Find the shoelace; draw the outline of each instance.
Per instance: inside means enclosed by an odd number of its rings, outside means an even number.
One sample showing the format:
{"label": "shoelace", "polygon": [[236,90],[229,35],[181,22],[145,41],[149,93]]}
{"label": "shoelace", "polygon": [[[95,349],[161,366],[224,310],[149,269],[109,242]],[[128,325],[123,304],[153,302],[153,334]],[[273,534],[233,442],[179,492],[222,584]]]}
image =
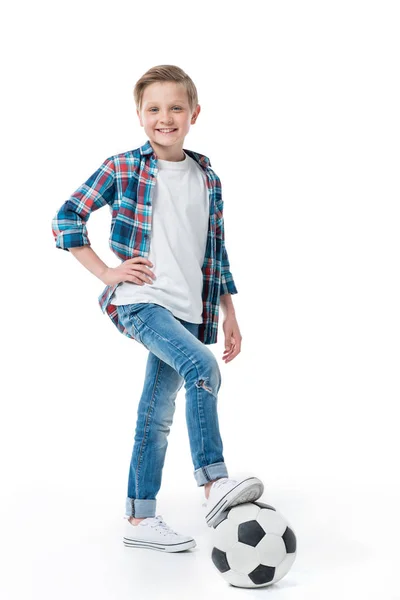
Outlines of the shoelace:
{"label": "shoelace", "polygon": [[220,478],[215,481],[213,485],[213,487],[218,488],[224,485],[229,481],[233,482],[232,481],[234,480],[229,480],[229,478],[223,477],[225,478]]}
{"label": "shoelace", "polygon": [[157,527],[161,528],[165,535],[169,534],[178,535],[175,531],[174,531],[166,524],[161,515],[157,515],[156,517],[149,518],[148,517],[146,525],[147,524],[154,528]]}
{"label": "shoelace", "polygon": [[[230,479],[226,477],[222,478],[220,478],[215,481],[212,485],[211,487],[213,487],[218,488],[223,486],[228,482],[234,482],[235,480]],[[204,507],[207,507],[208,502],[207,500],[202,503],[203,508]]]}

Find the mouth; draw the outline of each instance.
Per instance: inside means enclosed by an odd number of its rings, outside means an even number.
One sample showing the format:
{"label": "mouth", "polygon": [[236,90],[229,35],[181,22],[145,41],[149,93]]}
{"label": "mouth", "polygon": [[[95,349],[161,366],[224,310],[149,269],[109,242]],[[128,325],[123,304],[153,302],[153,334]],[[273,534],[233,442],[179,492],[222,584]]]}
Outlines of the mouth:
{"label": "mouth", "polygon": [[175,129],[164,129],[166,130],[156,129],[156,131],[157,131],[163,135],[167,136],[177,131],[177,128],[173,128]]}

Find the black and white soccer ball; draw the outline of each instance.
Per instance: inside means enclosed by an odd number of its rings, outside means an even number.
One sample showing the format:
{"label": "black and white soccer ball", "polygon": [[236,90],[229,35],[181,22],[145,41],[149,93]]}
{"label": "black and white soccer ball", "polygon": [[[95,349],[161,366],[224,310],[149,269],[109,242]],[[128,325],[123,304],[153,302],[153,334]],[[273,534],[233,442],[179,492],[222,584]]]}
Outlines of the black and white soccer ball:
{"label": "black and white soccer ball", "polygon": [[289,571],[296,557],[297,540],[293,530],[288,524],[284,516],[272,506],[257,501],[240,504],[232,507],[223,512],[212,527],[212,550],[211,557],[215,566],[224,579],[230,584],[237,587],[252,588],[270,585],[282,579]]}

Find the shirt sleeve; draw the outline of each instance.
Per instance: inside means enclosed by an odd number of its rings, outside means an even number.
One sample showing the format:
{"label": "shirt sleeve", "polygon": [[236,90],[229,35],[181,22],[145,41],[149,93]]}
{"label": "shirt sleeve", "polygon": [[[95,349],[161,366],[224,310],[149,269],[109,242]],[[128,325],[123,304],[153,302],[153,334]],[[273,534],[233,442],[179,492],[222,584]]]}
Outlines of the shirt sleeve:
{"label": "shirt sleeve", "polygon": [[223,212],[223,203],[224,202],[220,201],[218,211],[217,231],[217,235],[222,238],[222,256],[221,275],[220,296],[228,293],[230,294],[234,294],[238,293],[232,274],[230,270],[230,264],[228,254],[226,249],[225,240],[225,234]]}
{"label": "shirt sleeve", "polygon": [[112,206],[114,199],[115,177],[115,168],[113,158],[109,157],[103,161],[102,165],[81,185],[77,189],[61,207],[52,219],[52,232],[56,243],[56,247],[68,251],[69,248],[90,245],[86,224],[92,212],[106,205]]}

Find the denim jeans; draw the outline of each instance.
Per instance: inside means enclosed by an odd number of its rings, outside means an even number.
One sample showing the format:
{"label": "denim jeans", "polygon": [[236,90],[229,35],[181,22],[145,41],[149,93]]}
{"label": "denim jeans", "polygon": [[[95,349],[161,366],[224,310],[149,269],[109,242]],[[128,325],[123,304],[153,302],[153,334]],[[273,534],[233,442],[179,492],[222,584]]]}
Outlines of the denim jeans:
{"label": "denim jeans", "polygon": [[139,343],[149,350],[143,389],[138,407],[136,428],[133,450],[129,469],[128,490],[126,501],[126,515],[140,518],[156,516],[156,497],[161,485],[162,473],[168,443],[167,439],[173,419],[176,397],[184,382],[186,400],[185,413],[195,480],[199,487],[214,479],[228,476],[223,454],[223,446],[219,428],[217,409],[217,396],[221,383],[221,373],[214,354],[196,337],[199,325],[182,320],[174,316],[171,311],[155,303],[136,303],[117,306],[119,319]]}

